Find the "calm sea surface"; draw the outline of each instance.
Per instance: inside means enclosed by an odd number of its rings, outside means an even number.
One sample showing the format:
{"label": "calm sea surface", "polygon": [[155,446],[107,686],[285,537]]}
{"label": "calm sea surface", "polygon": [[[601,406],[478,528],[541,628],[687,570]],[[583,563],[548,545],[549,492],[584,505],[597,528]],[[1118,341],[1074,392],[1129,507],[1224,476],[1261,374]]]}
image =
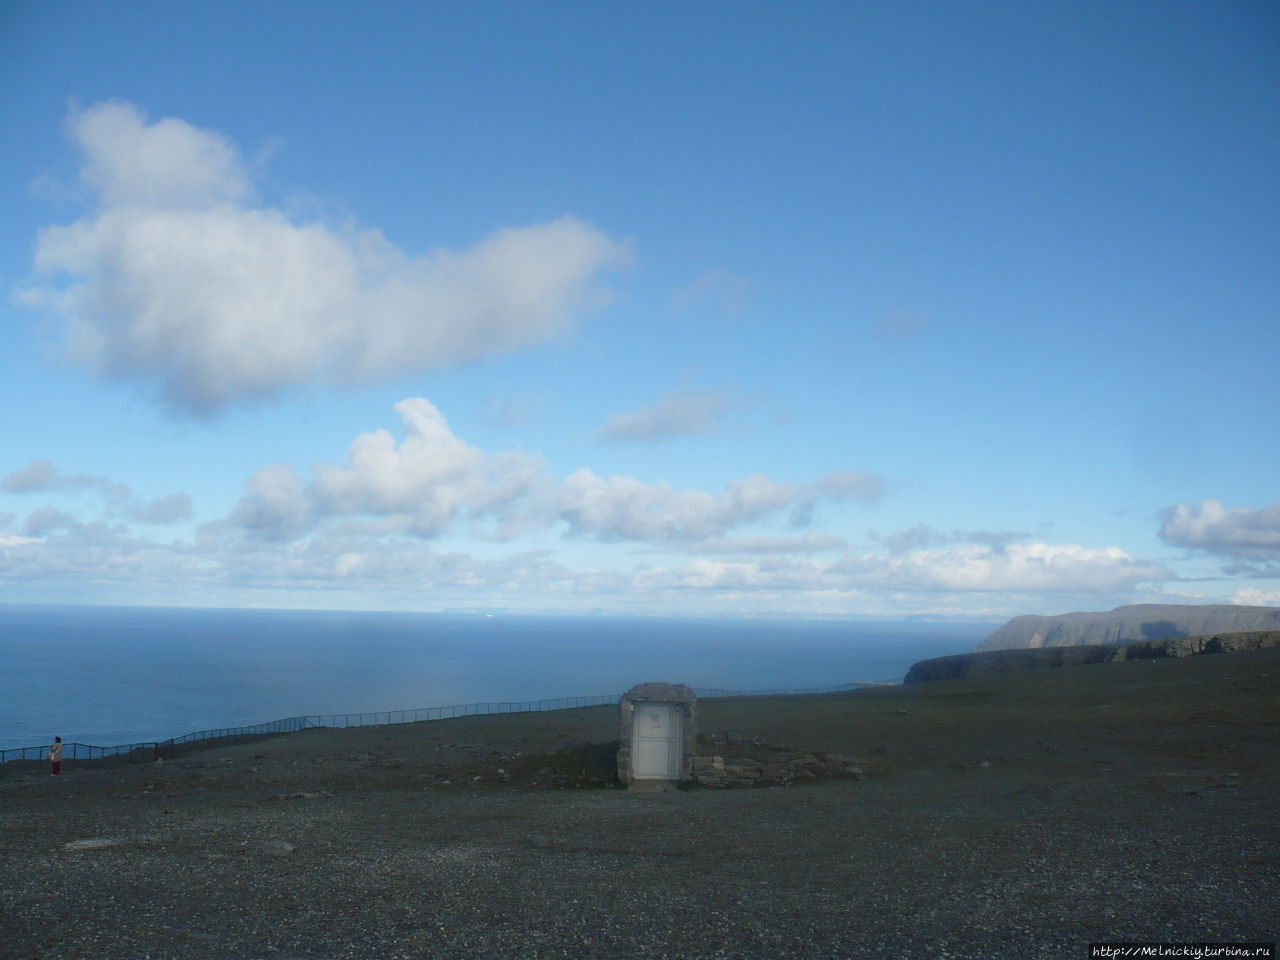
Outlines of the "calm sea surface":
{"label": "calm sea surface", "polygon": [[110,745],[165,738],[203,729],[251,724],[299,715],[407,709],[443,705],[621,693],[639,681],[659,680],[703,687],[752,690],[821,687],[858,681],[901,680],[911,663],[923,658],[970,651],[999,624],[948,624],[518,616],[70,607],[0,605],[0,748],[46,744],[57,734],[68,742]]}

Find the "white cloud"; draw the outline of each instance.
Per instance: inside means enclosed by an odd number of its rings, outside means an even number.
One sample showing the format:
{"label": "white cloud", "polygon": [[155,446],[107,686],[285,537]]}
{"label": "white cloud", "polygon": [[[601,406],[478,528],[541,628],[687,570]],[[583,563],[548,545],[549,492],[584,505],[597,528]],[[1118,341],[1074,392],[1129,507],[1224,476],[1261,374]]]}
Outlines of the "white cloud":
{"label": "white cloud", "polygon": [[926,548],[959,543],[980,544],[999,549],[1010,543],[1028,538],[1029,534],[1010,531],[1002,532],[956,530],[949,532],[940,531],[926,524],[918,524],[910,528],[891,532],[882,538],[873,531],[871,537],[881,542],[893,554],[908,553]]}
{"label": "white cloud", "polygon": [[409,398],[394,405],[404,426],[404,438],[399,444],[387,429],[360,434],[351,444],[343,466],[320,464],[313,467],[314,479],[306,484],[289,465],[275,465],[258,472],[249,482],[249,489],[229,519],[257,539],[292,540],[307,533],[326,520],[345,517],[386,518],[385,532],[427,537],[439,536],[465,515],[475,522],[495,518],[499,527],[493,535],[503,540],[519,531],[530,519],[519,510],[544,481],[539,460],[512,451],[491,457],[456,436],[439,410],[425,398]]}
{"label": "white cloud", "polygon": [[248,481],[248,490],[233,510],[230,521],[256,538],[277,541],[291,540],[308,532],[313,524],[312,509],[302,482],[290,465],[279,464],[262,468]]}
{"label": "white cloud", "polygon": [[1233,592],[1229,601],[1234,604],[1254,606],[1280,606],[1280,589],[1266,590],[1254,588],[1244,588]]}
{"label": "white cloud", "polygon": [[440,534],[465,510],[475,519],[492,513],[508,517],[515,503],[528,496],[539,482],[540,462],[512,451],[492,458],[454,435],[438,408],[422,397],[402,400],[394,407],[404,423],[405,438],[399,446],[388,431],[381,430],[360,435],[349,448],[346,467],[320,466],[311,493],[318,512],[329,515],[402,515],[410,519],[410,532],[426,538]]}
{"label": "white cloud", "polygon": [[642,569],[633,576],[633,584],[640,591],[676,590],[680,591],[697,590],[738,591],[821,590],[829,586],[830,578],[824,565],[804,560],[792,560],[784,562],[765,562],[758,560],[732,560],[699,558],[682,567],[671,569]]}
{"label": "white cloud", "polygon": [[11,493],[61,492],[97,487],[102,489],[105,495],[119,499],[129,495],[129,487],[114,483],[101,476],[86,474],[69,475],[58,470],[48,458],[32,459],[26,466],[13,471],[0,480],[0,491]]}
{"label": "white cloud", "polygon": [[5,476],[0,482],[0,491],[8,493],[56,493],[89,489],[98,489],[109,512],[140,523],[160,525],[172,524],[192,517],[193,511],[189,496],[184,493],[170,494],[147,501],[138,500],[128,485],[111,481],[105,477],[89,474],[66,474],[58,470],[49,459],[39,458]]}
{"label": "white cloud", "polygon": [[257,549],[237,554],[228,566],[228,575],[240,582],[283,589],[295,585],[419,594],[429,590],[433,600],[449,597],[487,597],[489,603],[502,604],[501,597],[519,594],[526,597],[550,591],[572,590],[572,575],[539,551],[523,551],[497,560],[482,560],[464,553],[434,550],[420,540],[384,543],[356,538],[319,537],[292,544],[259,545]]}
{"label": "white cloud", "polygon": [[1137,586],[1176,579],[1172,572],[1161,564],[1138,560],[1119,547],[1089,548],[1073,544],[1058,545],[1035,542],[1010,544],[1001,547],[984,544],[962,544],[943,550],[921,550],[905,554],[886,555],[867,553],[840,561],[835,567],[860,583],[908,590],[953,591],[1114,593],[1133,589]]}
{"label": "white cloud", "polygon": [[139,523],[158,525],[168,525],[193,518],[193,509],[189,496],[183,492],[155,498],[146,502],[130,503],[124,511],[124,515],[129,519]]}
{"label": "white cloud", "polygon": [[[1036,543],[996,546],[973,544],[896,556],[881,551],[821,558],[828,541],[820,534],[794,538],[740,538],[738,551],[726,540],[719,556],[710,552],[716,542],[701,541],[688,549],[704,553],[683,564],[655,565],[623,559],[587,569],[566,566],[550,549],[525,550],[487,559],[438,549],[400,528],[333,518],[290,519],[289,510],[310,510],[310,493],[287,467],[274,476],[275,487],[256,476],[259,492],[283,508],[284,517],[265,521],[311,530],[306,536],[244,539],[233,524],[205,525],[191,544],[132,537],[119,525],[83,522],[54,509],[29,518],[42,535],[0,533],[0,590],[27,590],[27,583],[57,583],[117,589],[116,599],[140,596],[235,598],[271,603],[286,597],[313,605],[341,595],[348,602],[415,606],[439,604],[536,610],[598,608],[623,612],[800,614],[931,613],[1007,616],[1027,610],[1161,600],[1157,587],[1173,575],[1160,565],[1134,559],[1118,548]],[[1262,591],[1238,591],[1235,602],[1264,603],[1275,599]]]}
{"label": "white cloud", "polygon": [[389,431],[383,430],[362,434],[353,442],[347,455],[348,467],[320,466],[314,494],[326,512],[337,514],[369,513],[374,514],[415,513],[421,516],[428,532],[435,532],[451,518],[463,502],[484,459],[484,453],[455,436],[438,410],[427,399],[415,398],[399,402],[395,408],[404,423],[405,439],[399,447]]}
{"label": "white cloud", "polygon": [[95,521],[86,523],[69,514],[46,507],[29,517],[27,526],[42,529],[42,536],[0,537],[0,587],[9,587],[8,599],[22,599],[31,595],[32,584],[53,584],[61,586],[56,595],[65,597],[69,587],[77,597],[92,596],[96,590],[106,590],[112,602],[134,602],[158,585],[169,585],[174,592],[171,597],[189,597],[201,584],[223,576],[223,557],[213,561],[188,547],[130,535],[122,525]]}
{"label": "white cloud", "polygon": [[44,304],[68,320],[70,355],[102,375],[154,385],[167,405],[188,414],[212,414],[229,405],[266,400],[283,388],[317,379],[347,384],[466,363],[545,341],[571,330],[577,317],[605,299],[596,284],[602,271],[627,261],[627,248],[589,224],[568,215],[548,223],[498,230],[469,250],[410,255],[393,246],[379,231],[295,222],[283,210],[251,203],[251,182],[236,146],[221,135],[171,118],[151,124],[134,105],[109,101],[74,115],[68,129],[87,159],[82,176],[100,195],[93,216],[40,230],[35,265],[47,280],[20,293],[23,302]]}
{"label": "white cloud", "polygon": [[1257,508],[1226,508],[1219,500],[1209,499],[1200,505],[1180,504],[1164,511],[1160,537],[1166,544],[1201,549],[1215,553],[1262,559],[1280,560],[1280,503]]}
{"label": "white cloud", "polygon": [[[894,531],[884,537],[882,542],[891,553],[898,554],[908,553],[925,548],[948,543],[953,540],[950,536],[925,524],[918,524],[910,528]],[[873,537],[879,538],[873,532]]]}
{"label": "white cloud", "polygon": [[385,429],[359,435],[351,445],[343,465],[316,464],[311,482],[305,482],[290,465],[275,465],[258,472],[229,520],[255,539],[290,540],[306,535],[320,524],[342,518],[382,518],[385,532],[437,538],[467,519],[473,531],[494,539],[509,539],[527,530],[544,529],[562,520],[571,536],[607,541],[693,542],[722,536],[730,530],[789,511],[793,526],[798,515],[811,516],[817,504],[852,499],[875,500],[883,490],[883,481],[873,475],[835,470],[810,485],[775,481],[761,474],[730,482],[719,494],[677,489],[665,483],[650,483],[628,476],[600,477],[585,467],[559,482],[547,474],[540,460],[518,452],[485,453],[456,436],[439,410],[424,398],[409,398],[395,405],[405,431],[400,443]]}
{"label": "white cloud", "polygon": [[790,523],[796,527],[805,527],[814,523],[817,507],[824,502],[846,502],[852,500],[860,500],[866,503],[876,503],[883,497],[886,487],[884,479],[875,474],[841,469],[830,472],[814,483],[799,490],[790,512]]}
{"label": "white cloud", "polygon": [[561,492],[559,516],[568,523],[571,534],[607,540],[618,539],[658,541],[698,540],[721,534],[728,528],[755,520],[789,505],[794,495],[794,487],[789,484],[779,484],[760,474],[728,485],[723,493],[715,495],[695,490],[678,490],[665,483],[646,483],[629,476],[613,476],[605,480],[585,467],[566,478]]}
{"label": "white cloud", "polygon": [[700,558],[680,567],[639,567],[624,582],[611,586],[621,597],[644,597],[675,609],[799,610],[818,612],[932,613],[938,615],[978,615],[994,618],[1065,604],[1106,606],[1142,601],[1160,602],[1155,585],[1173,576],[1160,565],[1136,561],[1115,548],[1089,549],[1077,545],[1021,544],[1003,558],[991,547],[976,544],[940,553],[923,551],[909,558],[870,553],[827,561],[811,557]]}
{"label": "white cloud", "polygon": [[646,483],[628,476],[599,477],[588,469],[580,469],[565,479],[561,490],[559,516],[568,523],[570,534],[604,540],[640,540],[654,542],[695,542],[717,537],[735,528],[766,519],[788,509],[794,525],[799,517],[808,519],[819,501],[858,497],[869,500],[877,497],[884,484],[871,476],[838,470],[810,485],[775,481],[760,473],[729,483],[719,495],[695,490],[678,490],[665,483]]}
{"label": "white cloud", "polygon": [[1128,593],[1142,586],[1173,579],[1172,573],[1160,565],[1138,561],[1116,547],[1092,549],[1076,545],[1016,544],[1002,550],[983,545],[966,545],[943,551],[921,551],[905,556],[868,553],[843,557],[829,562],[799,556],[747,559],[698,559],[685,566],[671,569],[647,568],[636,572],[637,588],[648,590],[739,590],[761,593],[772,591],[826,595],[886,596],[888,592],[946,595],[973,594],[1045,595],[1066,593],[1114,595]]}
{"label": "white cloud", "polygon": [[23,528],[25,534],[37,538],[41,538],[60,531],[74,533],[83,529],[84,525],[71,513],[59,510],[53,507],[44,507],[34,511],[28,515]]}
{"label": "white cloud", "polygon": [[98,192],[104,204],[111,206],[122,205],[203,204],[238,200],[249,192],[250,180],[237,149],[229,139],[217,132],[195,128],[181,119],[168,118],[149,124],[139,107],[120,101],[109,101],[70,115],[67,125],[70,136],[83,150],[87,160],[80,176]]}
{"label": "white cloud", "polygon": [[612,413],[597,432],[596,438],[601,441],[655,441],[684,436],[713,434],[719,427],[721,419],[735,404],[734,398],[725,391],[685,390],[669,392],[660,397],[655,405],[628,412]]}
{"label": "white cloud", "polygon": [[9,473],[0,482],[0,491],[12,493],[23,493],[47,490],[53,488],[57,483],[57,472],[50,460],[41,458],[33,460],[25,466]]}

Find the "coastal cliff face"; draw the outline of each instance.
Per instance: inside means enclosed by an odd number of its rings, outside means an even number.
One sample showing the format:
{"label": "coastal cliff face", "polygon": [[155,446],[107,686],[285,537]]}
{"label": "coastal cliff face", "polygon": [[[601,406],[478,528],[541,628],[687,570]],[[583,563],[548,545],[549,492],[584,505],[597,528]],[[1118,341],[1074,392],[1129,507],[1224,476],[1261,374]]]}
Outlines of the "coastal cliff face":
{"label": "coastal cliff face", "polygon": [[910,684],[966,677],[1033,671],[1070,666],[1131,660],[1194,656],[1280,646],[1280,630],[1272,630],[1173,638],[1117,644],[998,650],[929,659],[912,664],[903,684]]}
{"label": "coastal cliff face", "polygon": [[1108,644],[1259,630],[1280,630],[1280,608],[1272,607],[1231,605],[1172,605],[1145,604],[1120,607],[1107,612],[1081,612],[1050,616],[1017,616],[990,635],[977,652],[1020,649]]}

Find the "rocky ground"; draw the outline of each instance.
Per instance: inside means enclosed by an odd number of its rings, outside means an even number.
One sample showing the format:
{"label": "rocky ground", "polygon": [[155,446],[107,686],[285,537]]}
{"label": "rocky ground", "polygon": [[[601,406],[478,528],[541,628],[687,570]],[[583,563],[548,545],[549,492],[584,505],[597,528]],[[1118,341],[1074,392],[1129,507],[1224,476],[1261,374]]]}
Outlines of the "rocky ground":
{"label": "rocky ground", "polygon": [[1030,675],[957,680],[841,696],[702,701],[702,729],[710,734],[853,757],[865,776],[811,781],[786,788],[630,793],[611,786],[615,711],[607,708],[298,734],[217,746],[157,765],[72,764],[60,779],[33,764],[0,767],[0,956],[108,960],[151,958],[682,957],[1083,958],[1090,941],[1275,941],[1280,922],[1280,649],[1185,659],[1083,666]]}

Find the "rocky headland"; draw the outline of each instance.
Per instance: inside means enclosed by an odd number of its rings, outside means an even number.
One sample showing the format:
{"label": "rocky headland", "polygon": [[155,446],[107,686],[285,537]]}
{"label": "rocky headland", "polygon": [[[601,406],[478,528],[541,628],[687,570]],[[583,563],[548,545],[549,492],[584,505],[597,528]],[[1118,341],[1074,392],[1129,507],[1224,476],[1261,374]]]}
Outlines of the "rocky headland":
{"label": "rocky headland", "polygon": [[1280,630],[1280,607],[1232,605],[1186,605],[1140,604],[1119,607],[1107,612],[1076,612],[1050,616],[1027,615],[1015,617],[988,637],[979,647],[978,651],[1108,644],[1251,631]]}
{"label": "rocky headland", "polygon": [[908,685],[932,681],[1034,671],[1072,666],[1205,655],[1280,646],[1280,630],[1169,638],[1161,640],[1024,649],[1002,649],[928,659],[913,664],[903,682]]}

